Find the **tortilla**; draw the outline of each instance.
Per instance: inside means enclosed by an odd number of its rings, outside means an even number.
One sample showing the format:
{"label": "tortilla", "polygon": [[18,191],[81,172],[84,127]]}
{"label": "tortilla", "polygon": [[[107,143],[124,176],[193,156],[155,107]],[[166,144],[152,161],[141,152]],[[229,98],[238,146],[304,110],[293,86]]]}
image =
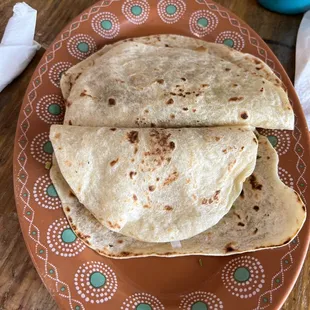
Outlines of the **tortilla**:
{"label": "tortilla", "polygon": [[149,128],[131,129],[101,128],[51,125],[50,137],[61,172],[79,201],[96,217],[99,222],[111,230],[143,241],[154,242],[166,242],[187,239],[202,232],[217,223],[229,210],[241,191],[243,182],[254,170],[257,152],[257,140],[251,128],[237,127],[162,129]]}
{"label": "tortilla", "polygon": [[96,54],[67,71],[63,76],[61,84],[67,107],[65,117],[65,124],[88,126],[137,127],[167,127],[235,125],[247,125],[275,129],[294,129],[294,115],[286,93],[280,80],[274,75],[269,67],[260,60],[250,55],[241,53],[222,45],[179,36],[162,35],[160,36],[139,38],[128,42],[119,42],[114,45],[108,45]]}
{"label": "tortilla", "polygon": [[171,243],[154,243],[142,242],[111,231],[99,223],[91,213],[73,196],[69,196],[70,188],[60,173],[56,160],[51,170],[51,178],[62,202],[64,211],[74,232],[90,247],[102,255],[115,258],[124,258],[154,256],[177,256],[198,254],[205,255],[222,256],[245,252],[255,251],[267,248],[273,248],[282,246],[290,242],[300,230],[306,218],[306,211],[305,206],[296,192],[282,183],[277,175],[278,158],[277,154],[265,137],[259,136],[259,143],[257,164],[253,175],[244,182],[242,195],[235,201],[232,209],[215,226],[196,236],[181,242],[181,248],[172,248]]}

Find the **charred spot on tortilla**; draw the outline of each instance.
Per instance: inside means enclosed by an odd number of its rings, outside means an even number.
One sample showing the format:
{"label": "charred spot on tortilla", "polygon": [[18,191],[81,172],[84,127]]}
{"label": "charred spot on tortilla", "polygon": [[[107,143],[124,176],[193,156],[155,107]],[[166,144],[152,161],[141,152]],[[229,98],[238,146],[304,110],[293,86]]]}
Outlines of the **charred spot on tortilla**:
{"label": "charred spot on tortilla", "polygon": [[153,192],[155,190],[155,186],[151,185],[147,188],[149,188],[149,191]]}
{"label": "charred spot on tortilla", "polygon": [[69,215],[68,219],[71,224],[73,221],[71,217]]}
{"label": "charred spot on tortilla", "polygon": [[116,100],[113,98],[109,98],[108,100],[108,104],[109,106],[113,106],[116,105]]}
{"label": "charred spot on tortilla", "polygon": [[242,119],[247,119],[248,117],[247,113],[246,112],[242,112],[244,113],[240,113],[242,114],[240,115]]}
{"label": "charred spot on tortilla", "polygon": [[194,51],[203,52],[207,51],[207,48],[203,46],[200,46],[194,49],[196,50]]}
{"label": "charred spot on tortilla", "polygon": [[130,252],[123,251],[119,254],[122,254],[119,256],[124,256],[125,257],[130,255]]}
{"label": "charred spot on tortilla", "polygon": [[260,92],[263,92],[264,90],[263,86],[260,90]]}
{"label": "charred spot on tortilla", "polygon": [[137,172],[131,171],[129,174],[129,175],[132,180],[134,176],[137,175]]}
{"label": "charred spot on tortilla", "polygon": [[151,123],[151,128],[153,128],[157,126],[153,123]]}
{"label": "charred spot on tortilla", "polygon": [[60,133],[56,133],[54,137],[57,139],[60,138],[61,134]]}
{"label": "charred spot on tortilla", "polygon": [[183,108],[184,111],[188,111],[188,108]]}
{"label": "charred spot on tortilla", "polygon": [[123,242],[123,240],[117,240],[117,243],[122,244]]}
{"label": "charred spot on tortilla", "polygon": [[238,226],[244,227],[246,225],[244,223],[240,222],[239,221]]}
{"label": "charred spot on tortilla", "polygon": [[110,162],[110,166],[112,167],[118,162],[119,158],[116,159]]}
{"label": "charred spot on tortilla", "polygon": [[173,114],[171,114],[170,117],[171,119],[175,119],[175,115]]}
{"label": "charred spot on tortilla", "polygon": [[166,103],[168,105],[170,105],[174,103],[174,101],[171,97]]}
{"label": "charred spot on tortilla", "polygon": [[237,87],[239,85],[235,83],[234,82],[233,87]]}
{"label": "charred spot on tortilla", "polygon": [[176,93],[172,92],[169,93],[174,96],[177,95]]}
{"label": "charred spot on tortilla", "polygon": [[70,209],[67,205],[66,210],[68,212],[70,212]]}
{"label": "charred spot on tortilla", "polygon": [[235,251],[236,249],[235,250],[232,243],[230,243],[225,246],[225,251],[226,253]]}
{"label": "charred spot on tortilla", "polygon": [[258,183],[256,176],[253,173],[249,178],[249,180],[253,190],[262,190],[262,186],[263,188],[262,184]]}
{"label": "charred spot on tortilla", "polygon": [[139,142],[138,131],[129,131],[131,132],[127,133],[127,137],[130,143],[137,143]]}
{"label": "charred spot on tortilla", "polygon": [[225,71],[231,71],[231,69],[229,68],[225,68]]}
{"label": "charred spot on tortilla", "polygon": [[215,140],[218,141],[222,138],[219,137],[215,137]]}
{"label": "charred spot on tortilla", "polygon": [[172,182],[176,181],[179,176],[179,173],[176,171],[175,171],[169,175],[165,180],[163,184],[165,186],[171,184]]}
{"label": "charred spot on tortilla", "polygon": [[233,97],[229,98],[229,102],[240,101],[244,99],[245,98],[241,96],[239,97]]}
{"label": "charred spot on tortilla", "polygon": [[167,211],[172,211],[173,209],[174,208],[168,205],[167,205],[163,208]]}
{"label": "charred spot on tortilla", "polygon": [[68,100],[65,101],[65,106],[68,107],[70,107],[72,104],[72,102]]}
{"label": "charred spot on tortilla", "polygon": [[170,149],[173,150],[175,149],[175,144],[172,140],[169,144]]}
{"label": "charred spot on tortilla", "polygon": [[255,228],[255,229],[253,233],[254,234],[256,234],[258,230],[258,228]]}
{"label": "charred spot on tortilla", "polygon": [[253,208],[256,212],[259,211],[259,206],[255,205]]}
{"label": "charred spot on tortilla", "polygon": [[157,83],[159,84],[163,84],[164,83],[164,79],[157,79]]}
{"label": "charred spot on tortilla", "polygon": [[149,110],[147,109],[143,111],[146,113],[149,113]]}
{"label": "charred spot on tortilla", "polygon": [[72,121],[70,119],[68,122],[69,125],[72,125]]}
{"label": "charred spot on tortilla", "polygon": [[209,84],[201,84],[201,87],[209,87]]}
{"label": "charred spot on tortilla", "polygon": [[182,81],[186,81],[186,78],[182,77],[181,78]]}
{"label": "charred spot on tortilla", "polygon": [[139,199],[137,197],[134,193],[133,195],[133,200],[136,201]]}
{"label": "charred spot on tortilla", "polygon": [[116,128],[110,128],[111,131],[116,131]]}
{"label": "charred spot on tortilla", "polygon": [[198,111],[196,109],[192,109],[192,112],[196,113],[194,112]]}
{"label": "charred spot on tortilla", "polygon": [[120,229],[120,225],[117,223],[114,224],[110,221],[108,221],[108,226],[113,229]]}
{"label": "charred spot on tortilla", "polygon": [[146,204],[142,206],[144,207],[142,208],[150,208],[150,206]]}

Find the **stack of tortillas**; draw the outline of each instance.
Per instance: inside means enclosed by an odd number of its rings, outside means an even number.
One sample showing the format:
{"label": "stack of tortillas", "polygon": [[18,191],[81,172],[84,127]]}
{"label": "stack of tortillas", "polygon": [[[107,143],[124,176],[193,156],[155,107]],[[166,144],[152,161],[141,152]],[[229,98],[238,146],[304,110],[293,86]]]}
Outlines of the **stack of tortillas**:
{"label": "stack of tortillas", "polygon": [[100,254],[117,258],[124,258],[155,255],[160,256],[172,256],[198,254],[209,255],[225,255],[279,246],[287,243],[297,234],[305,220],[305,206],[296,192],[282,183],[277,175],[278,155],[267,139],[254,133],[255,127],[292,130],[294,126],[294,115],[282,83],[265,63],[251,55],[238,52],[225,46],[176,35],[160,35],[131,39],[105,46],[98,52],[70,69],[62,75],[61,86],[66,103],[65,125],[52,125],[50,135],[55,155],[51,172],[51,177],[63,205],[64,211],[72,228],[81,239]]}

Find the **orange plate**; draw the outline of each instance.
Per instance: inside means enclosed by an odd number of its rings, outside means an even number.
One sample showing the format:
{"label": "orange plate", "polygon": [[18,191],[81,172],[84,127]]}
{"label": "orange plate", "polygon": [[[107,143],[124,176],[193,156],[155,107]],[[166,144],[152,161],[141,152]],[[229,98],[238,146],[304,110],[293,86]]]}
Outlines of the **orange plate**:
{"label": "orange plate", "polygon": [[[176,258],[147,258],[123,260],[114,260],[99,256],[72,235],[62,210],[60,201],[49,177],[48,164],[51,160],[52,148],[48,138],[50,124],[63,122],[64,105],[59,86],[60,74],[106,44],[130,37],[163,33],[171,33],[197,37],[207,41],[229,44],[238,50],[250,53],[264,60],[285,83],[296,115],[296,125],[294,131],[262,130],[261,134],[269,136],[280,157],[279,173],[282,180],[297,191],[306,202],[310,199],[310,191],[306,191],[310,175],[306,173],[309,150],[308,132],[301,107],[292,85],[282,66],[264,42],[250,27],[224,8],[208,0],[163,0],[157,1],[137,0],[115,1],[110,0],[97,3],[78,16],[60,33],[44,55],[33,75],[28,87],[20,113],[15,140],[14,167],[15,195],[20,223],[26,243],[34,264],[43,281],[61,308],[74,310],[91,309],[136,309],[140,310],[161,309],[276,309],[281,306],[295,283],[305,257],[309,240],[309,219],[305,224],[299,235],[288,245],[282,248],[226,257],[211,257],[195,256]],[[240,274],[245,277],[241,283]]]}

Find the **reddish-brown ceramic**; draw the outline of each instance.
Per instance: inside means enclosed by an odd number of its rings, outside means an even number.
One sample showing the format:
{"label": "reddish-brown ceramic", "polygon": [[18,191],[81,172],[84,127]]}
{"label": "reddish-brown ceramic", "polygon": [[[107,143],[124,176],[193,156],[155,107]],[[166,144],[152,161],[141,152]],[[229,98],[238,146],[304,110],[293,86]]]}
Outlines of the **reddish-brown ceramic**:
{"label": "reddish-brown ceramic", "polygon": [[289,78],[274,55],[258,35],[243,22],[224,8],[208,0],[158,0],[139,0],[111,1],[100,1],[86,10],[71,22],[57,37],[42,58],[29,84],[20,113],[15,140],[14,173],[16,203],[21,226],[26,243],[34,264],[44,283],[62,309],[80,310],[85,309],[135,309],[139,310],[174,309],[279,309],[295,283],[305,257],[309,240],[309,223],[308,219],[300,233],[290,244],[282,248],[226,257],[209,257],[197,256],[174,258],[149,258],[118,260],[105,258],[88,248],[73,234],[61,209],[61,203],[49,177],[52,148],[48,138],[50,124],[63,122],[64,106],[59,85],[59,79],[62,72],[99,49],[105,44],[129,37],[165,33],[171,33],[197,37],[207,41],[222,43],[232,46],[236,49],[257,56],[267,63],[283,81],[287,88],[296,116],[295,131],[264,130],[260,132],[268,137],[280,156],[279,175],[284,182],[298,191],[305,202],[310,199],[308,170],[309,150],[308,133],[303,113]]}

